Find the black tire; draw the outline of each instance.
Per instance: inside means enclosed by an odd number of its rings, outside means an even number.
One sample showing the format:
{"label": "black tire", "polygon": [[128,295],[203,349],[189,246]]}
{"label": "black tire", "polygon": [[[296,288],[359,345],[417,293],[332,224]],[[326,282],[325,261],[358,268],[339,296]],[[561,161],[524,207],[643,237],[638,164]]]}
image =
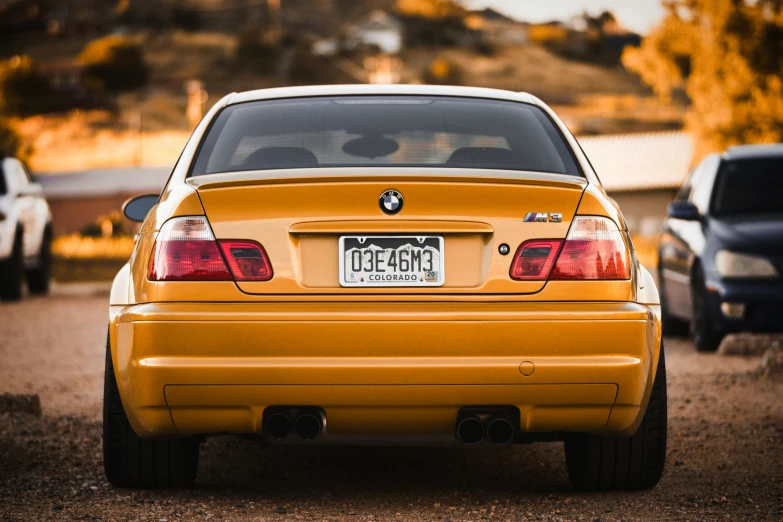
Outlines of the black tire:
{"label": "black tire", "polygon": [[22,230],[17,228],[14,238],[12,250],[11,254],[9,258],[0,262],[0,298],[7,301],[15,301],[21,299],[22,295],[22,286],[23,264]]}
{"label": "black tire", "polygon": [[667,407],[666,374],[664,351],[662,345],[656,375],[650,399],[641,424],[634,435],[629,437],[615,438],[583,434],[568,438],[565,442],[565,450],[568,474],[574,488],[583,491],[610,490],[633,490],[650,489],[657,485],[663,473],[665,465],[667,433]]}
{"label": "black tire", "polygon": [[35,269],[27,271],[27,282],[28,288],[31,294],[44,295],[49,292],[50,287],[52,260],[51,252],[52,238],[52,231],[48,225],[44,231],[38,263]]}
{"label": "black tire", "polygon": [[195,481],[199,455],[199,443],[197,438],[193,437],[169,440],[146,440],[136,435],[129,423],[120,398],[113,367],[110,347],[107,343],[104,388],[103,429],[104,469],[107,478],[114,486],[136,488],[171,488],[188,487]]}
{"label": "black tire", "polygon": [[693,270],[691,293],[692,298],[693,318],[691,326],[694,341],[697,351],[702,352],[715,352],[721,344],[724,334],[715,328],[709,314],[707,303],[707,291],[703,273],[698,264]]}
{"label": "black tire", "polygon": [[687,337],[690,333],[690,323],[686,320],[673,316],[670,312],[668,301],[668,297],[665,292],[661,267],[659,265],[658,270],[658,285],[661,308],[662,324],[662,328],[664,335],[678,337]]}

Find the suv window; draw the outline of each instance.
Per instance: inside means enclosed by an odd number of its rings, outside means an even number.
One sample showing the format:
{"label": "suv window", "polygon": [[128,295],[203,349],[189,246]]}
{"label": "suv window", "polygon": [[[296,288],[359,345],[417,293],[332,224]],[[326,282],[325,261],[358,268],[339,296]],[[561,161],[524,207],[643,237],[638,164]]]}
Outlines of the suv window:
{"label": "suv window", "polygon": [[714,182],[715,174],[719,167],[721,159],[719,155],[715,154],[709,156],[701,163],[697,177],[692,184],[692,188],[689,199],[698,209],[703,216],[708,213],[709,205]]}
{"label": "suv window", "polygon": [[474,98],[431,96],[333,96],[249,102],[226,107],[216,118],[202,143],[191,172],[192,176],[224,172],[256,170],[327,167],[440,167],[536,171],[580,176],[581,172],[565,139],[545,112],[536,106],[517,102]]}
{"label": "suv window", "polygon": [[717,216],[751,215],[760,214],[783,214],[783,199],[781,195],[783,191],[783,157],[769,157],[737,160],[731,161],[724,161],[717,176],[712,202],[712,213]]}

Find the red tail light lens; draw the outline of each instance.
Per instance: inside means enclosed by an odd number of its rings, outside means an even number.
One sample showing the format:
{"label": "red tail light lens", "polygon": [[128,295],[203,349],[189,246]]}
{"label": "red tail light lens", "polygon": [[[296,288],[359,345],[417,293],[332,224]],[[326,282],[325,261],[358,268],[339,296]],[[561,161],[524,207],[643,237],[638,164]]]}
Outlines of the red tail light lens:
{"label": "red tail light lens", "polygon": [[630,254],[622,233],[611,219],[600,217],[576,217],[552,272],[550,279],[555,280],[626,280],[631,278]]}
{"label": "red tail light lens", "polygon": [[526,281],[543,281],[547,279],[552,269],[563,242],[562,240],[532,240],[524,243],[519,247],[512,263],[510,273],[510,277],[515,280]]}
{"label": "red tail light lens", "polygon": [[152,281],[228,281],[233,280],[205,217],[172,218],[162,226],[152,252],[147,278]]}
{"label": "red tail light lens", "polygon": [[266,281],[272,278],[272,269],[265,251],[261,245],[255,242],[234,240],[216,241],[206,217],[184,217],[169,220],[161,228],[152,251],[148,272],[148,279],[152,281]]}
{"label": "red tail light lens", "polygon": [[266,281],[272,278],[273,273],[269,260],[265,251],[261,245],[255,242],[250,241],[228,240],[222,240],[218,242],[227,261],[232,274],[237,281]]}

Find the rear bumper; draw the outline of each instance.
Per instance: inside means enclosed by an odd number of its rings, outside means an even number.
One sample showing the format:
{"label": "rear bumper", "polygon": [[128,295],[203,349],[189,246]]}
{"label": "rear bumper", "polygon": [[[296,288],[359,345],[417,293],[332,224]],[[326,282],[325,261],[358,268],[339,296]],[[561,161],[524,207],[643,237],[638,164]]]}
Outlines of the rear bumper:
{"label": "rear bumper", "polygon": [[304,405],[324,408],[329,434],[409,436],[452,433],[458,410],[463,406],[508,405],[519,407],[521,432],[583,431],[622,434],[635,431],[649,396],[660,343],[659,307],[628,303],[280,303],[245,304],[189,303],[146,304],[114,308],[110,337],[120,394],[132,426],[144,437],[223,433],[260,433],[263,408],[276,405]]}

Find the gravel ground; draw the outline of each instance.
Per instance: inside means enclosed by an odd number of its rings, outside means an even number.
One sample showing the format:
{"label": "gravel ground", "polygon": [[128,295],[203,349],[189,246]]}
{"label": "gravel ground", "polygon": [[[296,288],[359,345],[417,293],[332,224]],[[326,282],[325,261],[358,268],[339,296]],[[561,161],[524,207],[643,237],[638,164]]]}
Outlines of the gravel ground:
{"label": "gravel ground", "polygon": [[669,453],[666,473],[657,489],[645,492],[575,494],[569,489],[561,443],[546,443],[495,451],[374,448],[307,448],[268,446],[247,438],[227,437],[211,439],[202,447],[198,484],[190,491],[146,491],[114,489],[106,483],[102,469],[100,410],[107,298],[78,292],[59,292],[51,298],[29,298],[21,303],[0,305],[0,393],[39,393],[44,416],[0,412],[0,520],[456,520],[634,521],[639,520],[783,520],[783,381],[758,376],[758,359],[697,354],[687,340],[667,339],[670,412]]}

